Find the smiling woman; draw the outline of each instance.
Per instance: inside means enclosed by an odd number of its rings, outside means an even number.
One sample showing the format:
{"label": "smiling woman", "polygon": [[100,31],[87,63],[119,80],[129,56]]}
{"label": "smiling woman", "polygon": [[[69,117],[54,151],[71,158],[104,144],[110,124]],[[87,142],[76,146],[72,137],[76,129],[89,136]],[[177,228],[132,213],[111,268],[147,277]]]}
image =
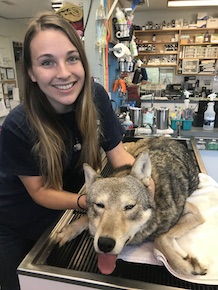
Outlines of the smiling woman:
{"label": "smiling woman", "polygon": [[66,113],[72,110],[72,107],[83,87],[85,75],[85,71],[81,62],[79,52],[62,31],[58,31],[54,29],[49,29],[47,30],[41,31],[35,36],[30,45],[31,51],[31,58],[33,59],[32,66],[29,70],[29,74],[32,81],[37,83],[40,88],[45,94],[48,100],[57,113]]}
{"label": "smiling woman", "polygon": [[107,93],[101,85],[93,82],[90,73],[87,58],[81,40],[72,25],[61,17],[52,12],[45,12],[38,15],[30,22],[25,36],[23,48],[24,62],[24,75],[25,87],[24,102],[11,111],[2,126],[0,142],[0,243],[0,285],[2,290],[19,290],[19,285],[16,273],[16,269],[23,258],[49,225],[55,221],[66,209],[73,209],[86,208],[86,195],[81,196],[78,203],[78,192],[84,183],[84,175],[82,165],[85,161],[96,169],[101,168],[101,147],[105,151],[109,162],[115,167],[133,163],[134,159],[124,148],[122,142],[122,129],[112,107]]}

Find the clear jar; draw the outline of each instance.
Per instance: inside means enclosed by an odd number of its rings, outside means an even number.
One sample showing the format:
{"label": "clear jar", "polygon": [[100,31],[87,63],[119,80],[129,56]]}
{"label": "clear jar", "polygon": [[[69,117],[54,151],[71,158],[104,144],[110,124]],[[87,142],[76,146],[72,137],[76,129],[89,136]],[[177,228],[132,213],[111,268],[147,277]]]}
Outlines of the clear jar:
{"label": "clear jar", "polygon": [[196,144],[196,145],[199,151],[200,150],[206,150],[207,146],[207,144],[205,140],[203,139],[199,139]]}
{"label": "clear jar", "polygon": [[216,139],[212,139],[212,140],[208,142],[207,147],[208,150],[218,150],[218,140]]}

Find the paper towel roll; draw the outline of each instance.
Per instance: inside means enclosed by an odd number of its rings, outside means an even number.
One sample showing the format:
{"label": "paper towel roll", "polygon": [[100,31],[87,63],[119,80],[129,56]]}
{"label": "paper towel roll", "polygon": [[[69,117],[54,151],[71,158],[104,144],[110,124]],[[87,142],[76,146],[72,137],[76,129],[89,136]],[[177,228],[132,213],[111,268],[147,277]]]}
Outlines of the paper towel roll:
{"label": "paper towel roll", "polygon": [[122,43],[119,43],[115,45],[113,49],[113,51],[114,55],[118,58],[126,58],[131,55],[131,53],[128,47]]}

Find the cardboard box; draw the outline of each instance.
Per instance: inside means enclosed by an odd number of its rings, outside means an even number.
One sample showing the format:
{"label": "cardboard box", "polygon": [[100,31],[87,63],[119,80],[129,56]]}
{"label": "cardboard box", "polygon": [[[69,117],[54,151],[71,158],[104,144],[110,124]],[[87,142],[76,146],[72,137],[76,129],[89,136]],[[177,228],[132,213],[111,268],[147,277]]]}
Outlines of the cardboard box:
{"label": "cardboard box", "polygon": [[212,34],[211,37],[211,43],[218,43],[218,34]]}
{"label": "cardboard box", "polygon": [[182,44],[188,44],[188,39],[181,39],[180,42]]}
{"label": "cardboard box", "polygon": [[197,20],[207,20],[208,16],[207,17],[207,12],[199,12],[197,15]]}
{"label": "cardboard box", "polygon": [[207,20],[197,20],[197,28],[206,28],[207,22]]}
{"label": "cardboard box", "polygon": [[206,27],[209,28],[218,28],[218,18],[209,18],[207,21]]}

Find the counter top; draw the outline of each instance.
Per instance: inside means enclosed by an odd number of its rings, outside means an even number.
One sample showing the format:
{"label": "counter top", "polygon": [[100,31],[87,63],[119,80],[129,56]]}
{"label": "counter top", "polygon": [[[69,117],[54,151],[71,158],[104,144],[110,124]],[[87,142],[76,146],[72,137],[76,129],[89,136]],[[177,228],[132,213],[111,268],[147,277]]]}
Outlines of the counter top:
{"label": "counter top", "polygon": [[194,127],[192,126],[191,130],[182,130],[181,128],[181,136],[186,137],[192,137],[190,136],[197,137],[202,137],[213,138],[217,138],[218,136],[218,128],[214,128],[213,130],[203,130],[203,128],[201,127]]}
{"label": "counter top", "polygon": [[[156,97],[152,100],[151,98],[144,98],[146,99],[140,98],[141,102],[149,102],[153,101],[155,103],[161,102],[166,103],[184,103],[185,98],[173,98],[169,99],[164,97]],[[191,103],[198,103],[200,101],[208,101],[210,100],[206,98],[202,98],[190,97],[189,99]],[[215,100],[216,102],[216,99]]]}
{"label": "counter top", "polygon": [[[214,138],[218,138],[218,128],[214,128],[213,130],[203,130],[203,128],[201,127],[195,127],[191,126],[193,127],[189,130],[180,130],[180,136],[183,137],[191,137]],[[135,136],[137,136],[142,137],[150,134],[152,130],[143,128],[138,128],[138,130],[136,130]],[[169,129],[165,130],[160,130],[157,133],[165,135],[166,134],[171,135],[174,137],[180,137],[176,135],[178,133],[169,127]],[[140,130],[141,129],[143,130]],[[138,133],[140,134],[137,134]]]}

